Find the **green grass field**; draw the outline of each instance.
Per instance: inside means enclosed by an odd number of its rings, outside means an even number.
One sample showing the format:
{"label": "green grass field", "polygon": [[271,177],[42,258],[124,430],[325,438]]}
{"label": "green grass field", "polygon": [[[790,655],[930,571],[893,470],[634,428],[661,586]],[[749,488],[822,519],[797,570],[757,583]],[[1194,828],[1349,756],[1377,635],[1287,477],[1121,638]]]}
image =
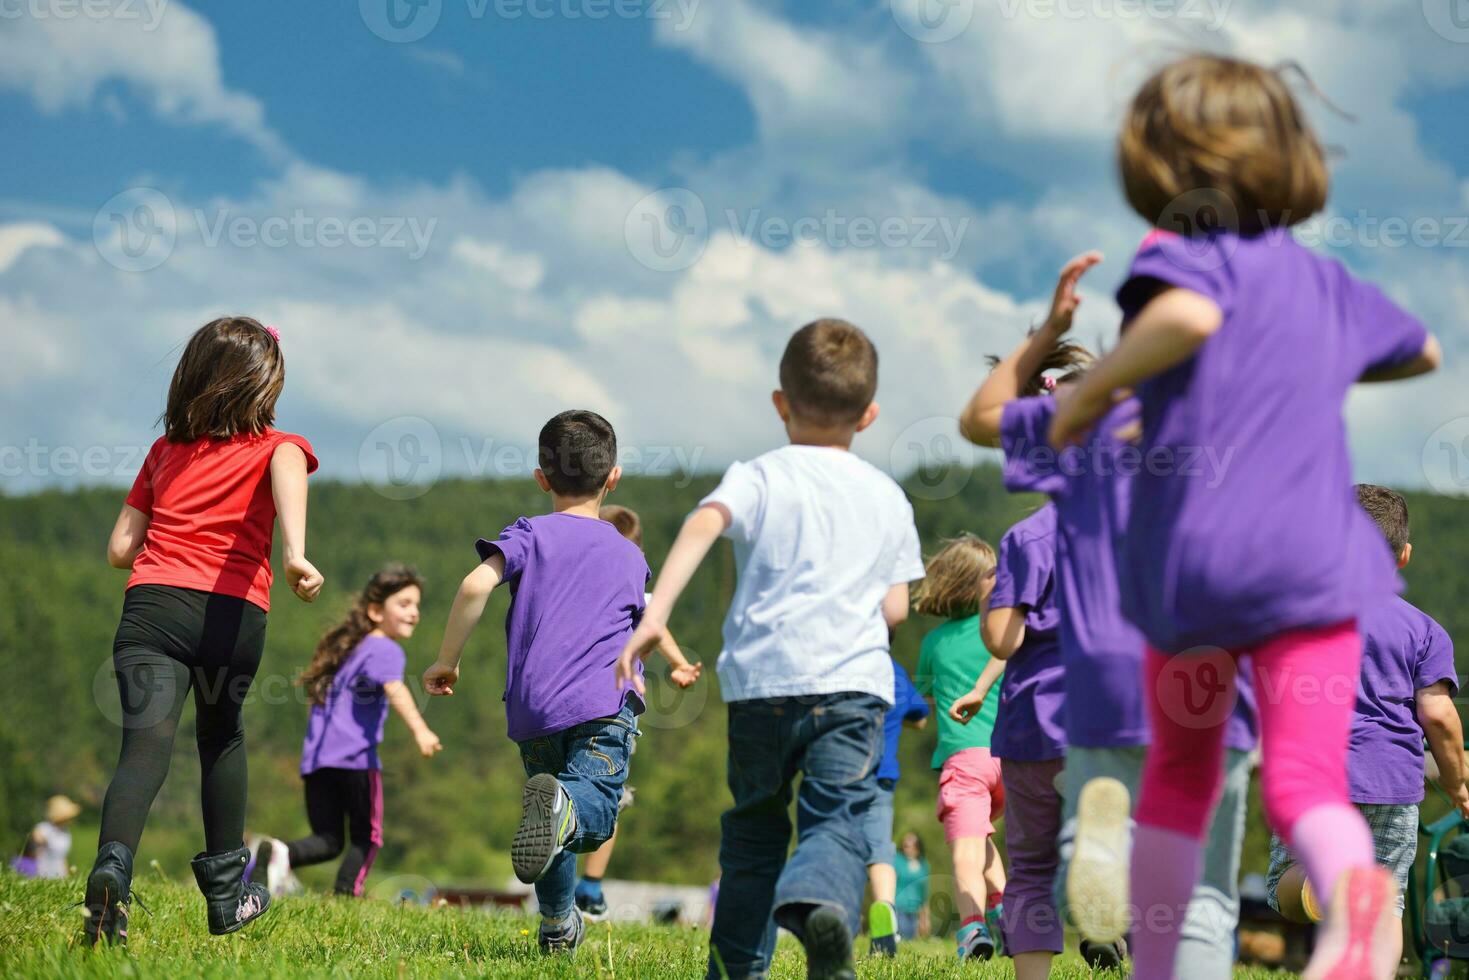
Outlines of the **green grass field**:
{"label": "green grass field", "polygon": [[[498,978],[690,978],[703,976],[707,936],[701,929],[593,925],[586,943],[574,957],[546,958],[536,950],[534,918],[518,915],[400,906],[373,900],[347,901],[312,895],[279,900],[262,919],[234,936],[214,938],[205,929],[202,899],[193,885],[145,871],[134,884],[150,912],[134,907],[127,950],[87,950],[79,947],[82,910],[68,907],[80,897],[81,881],[28,881],[0,872],[0,975],[7,978],[100,977],[401,977],[490,976]],[[1014,976],[1008,960],[960,968],[946,942],[923,941],[906,944],[896,960],[862,962],[858,974],[865,980],[943,979],[998,980]],[[792,980],[805,976],[799,947],[784,938],[771,977]],[[1059,962],[1052,978],[1075,980],[1092,976],[1074,956]],[[1237,977],[1284,978],[1280,972],[1240,970]]]}

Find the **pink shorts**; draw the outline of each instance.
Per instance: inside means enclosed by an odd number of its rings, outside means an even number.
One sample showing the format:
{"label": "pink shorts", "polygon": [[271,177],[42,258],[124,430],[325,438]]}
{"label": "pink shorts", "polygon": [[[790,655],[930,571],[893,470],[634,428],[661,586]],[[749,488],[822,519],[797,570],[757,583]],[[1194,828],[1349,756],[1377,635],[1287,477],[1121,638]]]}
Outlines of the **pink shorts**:
{"label": "pink shorts", "polygon": [[988,748],[969,748],[956,753],[947,759],[941,768],[937,806],[937,817],[944,827],[948,843],[966,837],[988,837],[994,833],[994,821],[1002,814],[1004,800],[1000,761],[992,757]]}

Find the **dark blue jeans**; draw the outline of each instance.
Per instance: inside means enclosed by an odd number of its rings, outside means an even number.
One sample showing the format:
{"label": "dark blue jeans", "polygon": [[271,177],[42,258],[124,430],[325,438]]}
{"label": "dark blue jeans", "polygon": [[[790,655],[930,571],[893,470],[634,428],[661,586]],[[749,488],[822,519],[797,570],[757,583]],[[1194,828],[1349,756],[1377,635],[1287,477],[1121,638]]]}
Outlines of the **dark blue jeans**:
{"label": "dark blue jeans", "polygon": [[636,717],[630,704],[625,704],[618,714],[518,743],[527,776],[548,773],[556,777],[567,791],[574,808],[577,826],[565,849],[554,858],[550,867],[534,888],[543,917],[558,921],[572,915],[577,874],[576,854],[593,851],[613,835],[634,738],[638,735]]}
{"label": "dark blue jeans", "polygon": [[[734,702],[728,706],[728,781],[735,805],[722,816],[720,860],[722,874],[711,937],[708,977],[762,977],[769,968],[779,925],[796,931],[810,905],[836,906],[846,915],[854,936],[857,932],[866,879],[867,844],[862,823],[875,795],[874,771],[883,750],[883,722],[887,704],[869,694],[843,693],[830,695]],[[789,811],[796,775],[802,776],[797,801],[797,846],[787,859],[791,830]]]}

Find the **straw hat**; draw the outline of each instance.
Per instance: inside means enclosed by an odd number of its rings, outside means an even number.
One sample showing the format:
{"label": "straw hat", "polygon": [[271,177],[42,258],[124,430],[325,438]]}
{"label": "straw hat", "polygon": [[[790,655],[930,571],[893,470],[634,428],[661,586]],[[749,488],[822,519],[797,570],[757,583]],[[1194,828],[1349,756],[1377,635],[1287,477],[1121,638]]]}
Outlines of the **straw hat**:
{"label": "straw hat", "polygon": [[79,815],[81,811],[80,806],[64,795],[55,795],[48,799],[46,805],[46,820],[52,823],[61,823],[73,819]]}

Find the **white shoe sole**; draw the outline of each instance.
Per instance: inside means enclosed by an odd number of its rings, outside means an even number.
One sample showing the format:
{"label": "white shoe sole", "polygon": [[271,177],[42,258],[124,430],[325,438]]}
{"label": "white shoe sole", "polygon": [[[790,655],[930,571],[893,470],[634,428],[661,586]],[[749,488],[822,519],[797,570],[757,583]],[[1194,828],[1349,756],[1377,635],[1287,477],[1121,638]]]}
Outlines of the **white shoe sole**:
{"label": "white shoe sole", "polygon": [[1093,943],[1112,943],[1125,936],[1130,927],[1129,893],[1130,827],[1130,795],[1126,786],[1116,779],[1105,777],[1091,780],[1082,788],[1078,801],[1078,819],[1074,851],[1067,876],[1066,893],[1070,917],[1080,933]]}

